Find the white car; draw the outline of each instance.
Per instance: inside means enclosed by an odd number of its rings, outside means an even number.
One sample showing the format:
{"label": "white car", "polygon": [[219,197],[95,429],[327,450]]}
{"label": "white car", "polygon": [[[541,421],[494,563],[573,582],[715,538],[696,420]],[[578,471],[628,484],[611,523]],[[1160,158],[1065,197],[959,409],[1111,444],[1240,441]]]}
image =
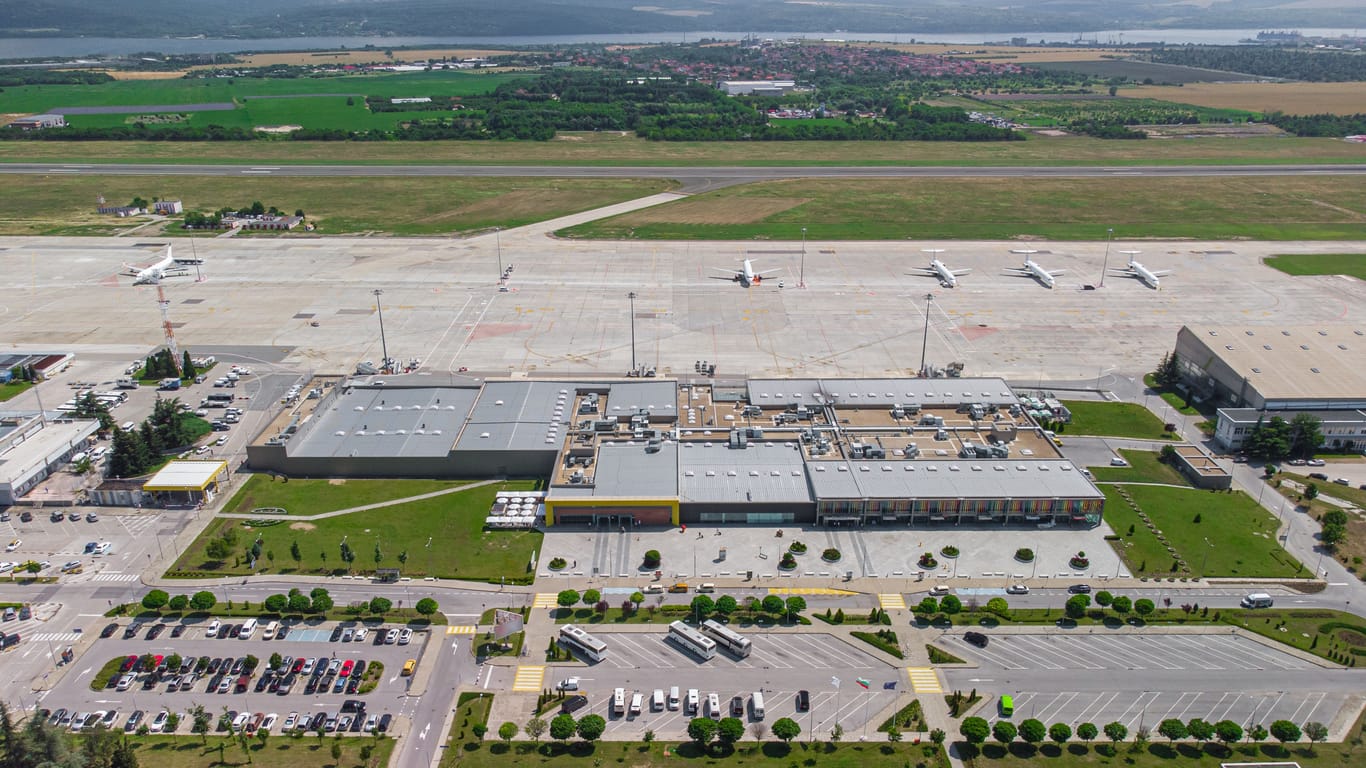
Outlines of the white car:
{"label": "white car", "polygon": [[212,445],[218,446],[222,446],[228,442],[229,438],[226,434],[218,438]]}
{"label": "white car", "polygon": [[149,725],[150,732],[158,733],[162,732],[169,718],[169,711],[163,710],[157,714]]}
{"label": "white car", "polygon": [[388,630],[385,637],[385,644],[396,644],[399,637],[399,629],[395,628]]}
{"label": "white car", "polygon": [[275,713],[268,713],[260,725],[257,731],[269,732],[274,726],[278,719],[278,715]]}
{"label": "white car", "polygon": [[411,629],[405,627],[400,632],[398,640],[398,645],[406,645],[410,643],[413,633]]}
{"label": "white car", "polygon": [[193,450],[195,455],[201,455],[206,453],[211,450],[211,446],[200,446]]}
{"label": "white car", "polygon": [[929,595],[933,597],[939,597],[948,595],[950,593],[950,589],[945,586],[934,586],[929,591]]}
{"label": "white car", "polygon": [[580,680],[578,677],[572,677],[561,681],[557,686],[557,690],[564,691],[575,691],[579,690]]}
{"label": "white car", "polygon": [[18,564],[13,562],[5,561],[0,562],[0,573],[5,573],[13,570]]}
{"label": "white car", "polygon": [[129,689],[135,680],[135,675],[131,673],[127,673],[122,676],[117,683],[116,690],[121,692]]}
{"label": "white car", "polygon": [[17,550],[21,546],[22,542],[20,539],[15,539],[10,542],[6,547],[5,551],[10,552]]}
{"label": "white car", "polygon": [[1006,590],[1007,594],[1016,595],[1021,595],[1028,594],[1029,590],[1028,586],[1021,584],[1010,585]]}
{"label": "white car", "polygon": [[353,634],[353,642],[364,642],[368,636],[368,629],[365,627],[358,627]]}
{"label": "white car", "polygon": [[233,721],[231,729],[234,733],[241,732],[249,721],[251,717],[250,713],[244,712],[240,712]]}
{"label": "white car", "polygon": [[292,712],[287,715],[282,727],[282,731],[285,732],[295,729],[299,716],[298,712]]}

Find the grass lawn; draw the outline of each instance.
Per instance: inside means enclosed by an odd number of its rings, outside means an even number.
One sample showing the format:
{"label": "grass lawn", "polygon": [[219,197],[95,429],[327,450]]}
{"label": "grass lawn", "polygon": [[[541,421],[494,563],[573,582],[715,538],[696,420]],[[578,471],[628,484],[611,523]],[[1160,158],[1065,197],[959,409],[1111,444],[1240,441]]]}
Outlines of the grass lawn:
{"label": "grass lawn", "polygon": [[[262,768],[367,768],[372,765],[386,765],[397,742],[388,738],[377,740],[371,737],[326,738],[321,741],[315,736],[296,738],[273,735],[264,743],[254,738],[249,740],[250,758],[243,750],[239,742],[223,735],[209,735],[206,741],[197,735],[121,735],[134,747],[140,765],[158,768],[206,768],[226,766]],[[371,760],[379,759],[377,764],[361,760],[361,749],[366,746],[372,747]],[[331,745],[335,742],[342,746],[341,761],[332,760]]]}
{"label": "grass lawn", "polygon": [[33,383],[17,380],[0,385],[0,402],[7,401],[33,387]]}
{"label": "grass lawn", "polygon": [[257,474],[250,477],[236,493],[223,511],[227,513],[249,514],[257,508],[283,508],[288,514],[306,516],[424,494],[464,485],[463,481],[410,479],[375,480],[367,479],[278,479],[268,474]]}
{"label": "grass lawn", "polygon": [[[86,191],[88,185],[98,186],[110,200],[122,201],[159,194],[183,200],[186,210],[206,212],[225,206],[240,207],[256,200],[290,211],[302,209],[321,234],[339,234],[376,231],[402,235],[448,234],[514,227],[658,193],[677,186],[668,179],[457,178],[259,177],[248,178],[184,176],[163,179],[99,176],[86,180],[57,176],[26,176],[24,192],[11,185],[0,192],[0,235],[49,235],[79,227],[112,227],[110,217],[97,215]],[[119,220],[116,230],[126,229],[144,220]],[[182,232],[176,224],[170,224],[169,232]]]}
{"label": "grass lawn", "polygon": [[[1107,499],[1105,517],[1112,529],[1121,536],[1120,551],[1134,576],[1167,577],[1284,577],[1309,576],[1302,566],[1274,540],[1278,524],[1276,517],[1257,505],[1255,501],[1241,492],[1229,493],[1146,485],[1102,485]],[[1124,498],[1126,494],[1167,540],[1176,553],[1171,553]]]}
{"label": "grass lawn", "polygon": [[1309,275],[1349,275],[1361,280],[1366,280],[1366,255],[1360,254],[1297,254],[1295,255],[1280,255],[1269,257],[1263,261],[1266,265],[1290,275],[1298,276]]}
{"label": "grass lawn", "polygon": [[1337,611],[1300,609],[1296,610],[1259,609],[1255,610],[1226,610],[1220,617],[1225,623],[1229,623],[1316,655],[1349,665],[1366,664],[1366,642],[1366,619]]}
{"label": "grass lawn", "polygon": [[[249,520],[220,519],[209,525],[170,570],[182,577],[248,575],[244,552],[259,535],[264,541],[260,572],[319,574],[345,570],[338,545],[345,538],[356,556],[350,570],[367,574],[377,567],[402,569],[405,576],[432,576],[497,582],[502,578],[528,584],[532,576],[527,566],[533,550],[539,551],[543,535],[538,531],[483,530],[484,520],[498,490],[531,490],[537,485],[534,481],[516,481],[484,486],[435,498],[307,522],[269,521],[274,524],[252,530]],[[209,540],[230,528],[237,528],[237,552],[227,561],[214,561],[204,553]],[[300,559],[296,564],[290,552],[293,541],[299,544]],[[378,545],[382,557],[377,563],[373,555]],[[401,563],[400,555],[406,551],[407,563]]]}
{"label": "grass lawn", "polygon": [[1126,449],[1119,449],[1118,453],[1129,463],[1128,467],[1096,466],[1088,468],[1096,480],[1102,482],[1155,483],[1185,486],[1189,487],[1190,483],[1183,474],[1173,467],[1160,461],[1157,452]]}
{"label": "grass lawn", "polygon": [[[1012,239],[1027,235],[1063,240],[1093,240],[1103,237],[1107,225],[1120,217],[1125,225],[1115,230],[1116,237],[1188,237],[1198,239],[1361,239],[1366,236],[1366,223],[1354,212],[1366,206],[1366,178],[1335,178],[1330,187],[1315,177],[1133,178],[1118,186],[1107,179],[1063,179],[941,178],[910,186],[900,179],[794,179],[735,186],[568,228],[559,234],[572,237],[646,239],[799,239],[805,227],[808,238],[820,240],[919,239]],[[974,210],[978,215],[963,217],[963,210]]]}
{"label": "grass lawn", "polygon": [[1065,427],[1068,435],[1091,435],[1145,439],[1176,439],[1174,435],[1165,431],[1163,422],[1142,405],[1133,403],[1065,400],[1063,404],[1072,412],[1072,421]]}
{"label": "grass lawn", "polygon": [[[770,766],[774,768],[789,768],[793,765],[816,766],[823,768],[867,768],[871,766],[924,766],[928,768],[947,768],[948,762],[942,749],[931,744],[912,744],[912,734],[904,734],[900,744],[878,743],[872,735],[868,743],[810,743],[805,732],[790,745],[777,741],[758,742],[746,740],[733,747],[716,746],[710,751],[699,749],[693,742],[603,742],[592,744],[546,742],[546,735],[539,745],[523,742],[506,745],[495,741],[497,724],[491,722],[489,741],[465,743],[460,751],[453,743],[442,762],[440,768],[506,768],[510,766],[544,766],[548,768],[592,768],[603,765],[622,766],[626,768],[655,768],[687,766]],[[803,716],[797,723],[805,729],[806,720]],[[856,734],[846,734],[845,739],[858,739]],[[548,723],[553,714],[549,712],[543,717]],[[754,738],[751,730],[745,739]]]}
{"label": "grass lawn", "polygon": [[[488,751],[472,731],[475,725],[486,726],[493,699],[492,693],[487,695],[474,692],[460,693],[456,712],[447,740],[447,748],[440,761],[439,768],[448,768],[464,763],[463,757],[468,749],[473,754]],[[496,739],[496,727],[491,738]]]}

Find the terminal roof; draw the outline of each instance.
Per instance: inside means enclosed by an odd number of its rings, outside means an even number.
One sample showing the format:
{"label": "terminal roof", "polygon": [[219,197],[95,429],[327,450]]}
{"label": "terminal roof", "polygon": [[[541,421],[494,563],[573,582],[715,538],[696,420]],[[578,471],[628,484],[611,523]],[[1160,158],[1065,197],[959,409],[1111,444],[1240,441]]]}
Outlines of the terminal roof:
{"label": "terminal roof", "polygon": [[832,404],[842,406],[859,405],[885,407],[896,405],[946,406],[980,402],[1001,405],[1016,403],[1018,399],[1002,379],[986,378],[926,378],[922,379],[753,379],[748,382],[749,402],[761,406],[781,406],[796,403],[809,405]]}

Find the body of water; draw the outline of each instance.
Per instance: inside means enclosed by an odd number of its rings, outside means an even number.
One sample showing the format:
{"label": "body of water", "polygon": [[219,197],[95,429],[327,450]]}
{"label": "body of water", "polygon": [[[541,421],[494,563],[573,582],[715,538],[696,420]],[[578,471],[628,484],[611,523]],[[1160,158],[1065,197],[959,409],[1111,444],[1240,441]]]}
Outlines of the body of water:
{"label": "body of water", "polygon": [[[312,37],[249,39],[193,38],[0,38],[0,58],[74,57],[157,52],[168,54],[194,54],[294,50],[333,50],[341,48],[420,46],[444,47],[449,46],[559,46],[588,43],[623,44],[696,41],[701,38],[740,39],[750,32],[699,31],[684,33],[654,33],[547,36],[462,37]],[[837,32],[753,32],[759,38],[799,38],[858,41],[919,42],[974,45],[1022,36],[1030,42],[1064,43],[1081,39],[1108,44],[1148,42],[1231,45],[1256,36],[1258,29],[1171,29],[1149,30],[1138,29],[1089,32],[1010,32],[942,34],[905,34]],[[1351,29],[1300,29],[1307,36],[1334,37],[1353,33]]]}

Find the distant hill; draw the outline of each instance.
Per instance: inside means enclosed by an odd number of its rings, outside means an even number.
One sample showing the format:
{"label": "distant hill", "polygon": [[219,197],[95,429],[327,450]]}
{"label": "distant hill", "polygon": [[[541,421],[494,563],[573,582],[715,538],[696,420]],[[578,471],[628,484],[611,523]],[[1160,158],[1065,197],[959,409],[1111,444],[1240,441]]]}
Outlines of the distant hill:
{"label": "distant hill", "polygon": [[1326,2],[1321,9],[1275,0],[1222,0],[1186,4],[1160,0],[1020,0],[901,0],[801,3],[782,0],[243,0],[232,3],[186,0],[171,5],[150,0],[96,3],[85,0],[27,0],[6,3],[0,18],[0,36],[40,36],[143,37],[206,35],[212,37],[284,37],[306,35],[449,35],[453,36],[566,35],[722,30],[887,32],[912,37],[917,33],[1075,31],[1080,33],[1125,28],[1223,28],[1366,27],[1366,6]]}

